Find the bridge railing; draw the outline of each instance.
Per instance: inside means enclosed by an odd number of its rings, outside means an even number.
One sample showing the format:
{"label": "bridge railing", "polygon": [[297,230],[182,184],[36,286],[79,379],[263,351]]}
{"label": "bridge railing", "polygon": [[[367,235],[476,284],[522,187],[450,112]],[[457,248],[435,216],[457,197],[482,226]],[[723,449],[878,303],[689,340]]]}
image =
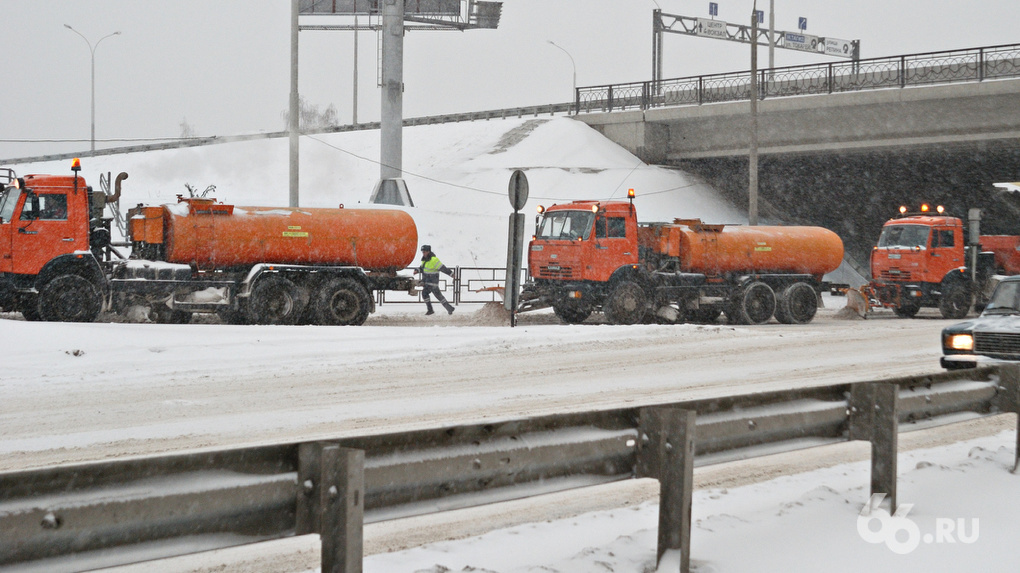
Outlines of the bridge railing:
{"label": "bridge railing", "polygon": [[[758,73],[758,99],[916,86],[1020,77],[1020,44],[1005,45],[838,62],[762,69]],[[750,71],[742,71],[662,80],[625,83],[577,88],[575,95],[575,113],[607,112],[619,110],[691,105],[748,100],[751,92]]]}

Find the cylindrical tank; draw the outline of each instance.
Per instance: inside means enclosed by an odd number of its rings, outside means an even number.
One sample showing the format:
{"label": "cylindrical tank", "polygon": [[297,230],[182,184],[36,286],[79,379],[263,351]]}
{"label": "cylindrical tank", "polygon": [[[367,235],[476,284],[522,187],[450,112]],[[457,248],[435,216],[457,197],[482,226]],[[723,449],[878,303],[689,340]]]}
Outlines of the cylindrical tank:
{"label": "cylindrical tank", "polygon": [[752,227],[713,225],[705,225],[695,221],[656,226],[656,238],[653,248],[659,253],[678,258],[681,272],[702,273],[711,276],[732,272],[759,272],[809,274],[819,276],[834,270],[841,264],[844,251],[841,239],[833,232],[820,227],[792,226],[756,226]]}
{"label": "cylindrical tank", "polygon": [[236,207],[199,200],[186,200],[176,205],[164,205],[163,219],[166,260],[173,263],[193,264],[200,269],[218,269],[248,266],[258,263],[342,265],[358,266],[368,270],[394,270],[404,268],[413,262],[417,253],[417,229],[412,217],[404,211],[389,209],[359,209]]}

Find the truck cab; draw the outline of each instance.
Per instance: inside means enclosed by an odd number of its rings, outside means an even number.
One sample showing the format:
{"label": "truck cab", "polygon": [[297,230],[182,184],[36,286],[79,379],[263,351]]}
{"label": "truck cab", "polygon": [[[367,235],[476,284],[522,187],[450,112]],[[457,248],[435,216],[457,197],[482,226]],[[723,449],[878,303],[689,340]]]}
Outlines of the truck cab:
{"label": "truck cab", "polygon": [[962,318],[969,309],[973,296],[968,275],[963,222],[958,218],[944,215],[940,206],[936,213],[931,213],[923,205],[921,213],[908,215],[890,220],[884,225],[877,244],[871,254],[872,289],[883,306],[892,307],[898,316],[912,317],[923,307],[937,307],[950,318]]}
{"label": "truck cab", "polygon": [[[632,281],[639,272],[638,228],[635,210],[632,203],[620,201],[575,201],[541,210],[542,216],[528,252],[529,272],[536,290],[547,293],[544,297],[549,299],[558,317],[569,323],[581,322],[602,305],[619,283]],[[628,318],[620,320],[633,321],[644,312],[635,300],[628,300]]]}
{"label": "truck cab", "polygon": [[607,282],[620,267],[638,263],[637,225],[633,206],[625,202],[613,202],[579,201],[563,205],[554,205],[545,210],[529,252],[529,269],[533,278],[566,281],[584,281]]}
{"label": "truck cab", "polygon": [[[78,320],[93,320],[101,308],[105,283],[103,271],[90,250],[90,194],[84,180],[75,174],[68,176],[30,175],[20,178],[9,172],[0,195],[0,308],[22,311],[27,319]],[[70,301],[66,295],[72,291],[76,294],[86,294],[84,303]]]}

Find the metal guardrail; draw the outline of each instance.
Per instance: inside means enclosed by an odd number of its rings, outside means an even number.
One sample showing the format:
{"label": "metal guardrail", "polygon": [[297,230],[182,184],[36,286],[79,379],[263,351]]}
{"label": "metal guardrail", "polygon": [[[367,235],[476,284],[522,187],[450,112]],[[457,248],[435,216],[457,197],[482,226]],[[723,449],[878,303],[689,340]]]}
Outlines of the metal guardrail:
{"label": "metal guardrail", "polygon": [[[1005,45],[866,59],[855,61],[759,69],[757,82],[759,99],[942,84],[1020,77],[1020,44]],[[632,109],[646,110],[655,107],[682,106],[750,100],[750,71],[577,88],[574,114]]]}
{"label": "metal guardrail", "polygon": [[689,562],[690,509],[694,459],[713,464],[726,454],[746,458],[764,454],[749,448],[776,443],[787,449],[850,440],[872,441],[872,492],[886,493],[895,508],[897,431],[900,423],[958,421],[962,412],[980,415],[1020,411],[1020,367],[1012,365],[897,379],[748,394],[629,408],[496,421],[409,432],[345,438],[329,442],[295,443],[131,459],[0,473],[0,566],[25,565],[48,571],[76,571],[83,561],[94,567],[137,561],[141,549],[149,559],[315,532],[322,538],[322,571],[361,571],[363,523],[640,477],[660,479],[660,558],[666,549],[680,549]]}

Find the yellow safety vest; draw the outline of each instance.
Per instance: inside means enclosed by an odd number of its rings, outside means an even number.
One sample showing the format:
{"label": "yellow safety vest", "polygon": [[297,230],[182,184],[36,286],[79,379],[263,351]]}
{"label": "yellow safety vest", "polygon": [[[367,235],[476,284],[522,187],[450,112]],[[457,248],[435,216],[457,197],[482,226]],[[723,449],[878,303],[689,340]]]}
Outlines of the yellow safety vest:
{"label": "yellow safety vest", "polygon": [[435,274],[439,273],[443,265],[440,260],[437,256],[433,255],[430,259],[424,262],[422,266],[422,272],[426,274]]}

